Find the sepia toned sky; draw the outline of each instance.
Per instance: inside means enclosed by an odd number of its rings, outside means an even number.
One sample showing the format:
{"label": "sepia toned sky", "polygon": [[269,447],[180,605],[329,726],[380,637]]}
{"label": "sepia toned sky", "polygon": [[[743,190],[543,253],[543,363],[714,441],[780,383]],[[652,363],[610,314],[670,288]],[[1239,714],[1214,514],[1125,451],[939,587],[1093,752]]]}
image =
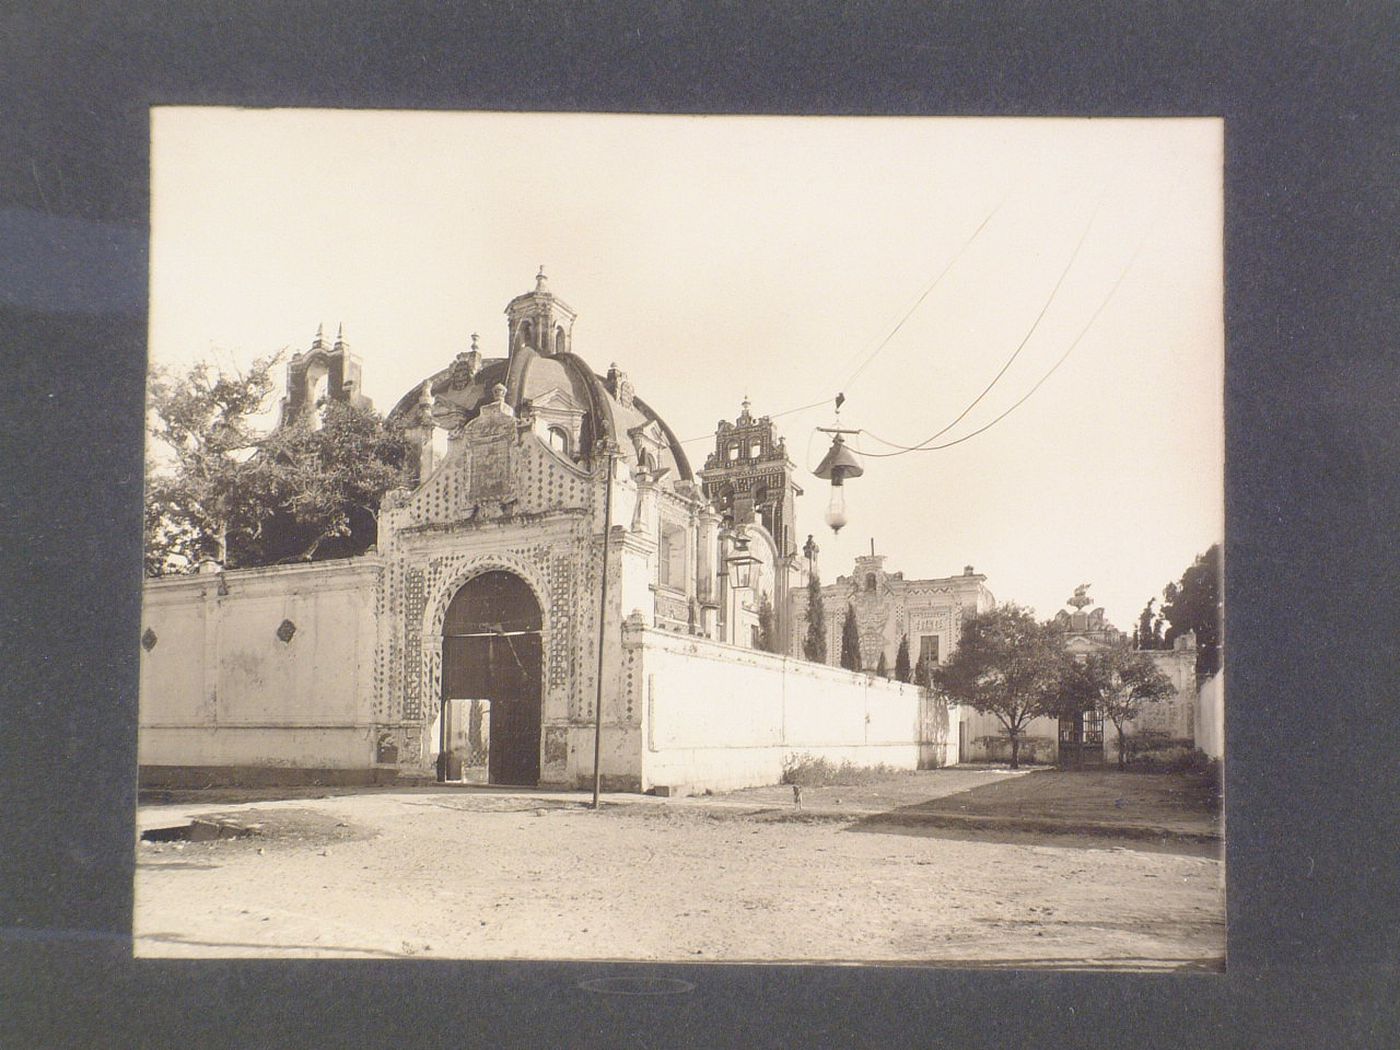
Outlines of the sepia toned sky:
{"label": "sepia toned sky", "polygon": [[[281,348],[306,349],[320,321],[331,338],[339,322],[364,367],[363,390],[382,411],[479,336],[487,357],[505,355],[505,305],[545,266],[553,292],[578,311],[573,348],[600,373],[615,361],[684,440],[694,468],[701,468],[717,420],[735,416],[746,393],[757,415],[826,403],[776,420],[799,471],[798,540],[816,536],[824,581],[846,573],[871,544],[908,578],[953,575],[972,563],[995,594],[1051,616],[1081,582],[1121,629],[1223,531],[1222,123],[1217,120],[699,117],[160,108],[153,111],[150,353],[153,363],[181,367],[202,357],[233,368]],[[841,425],[866,429],[854,442],[865,453],[921,442],[953,421],[1027,341],[993,388],[937,444],[972,433],[1045,381],[1015,411],[983,433],[947,449],[864,460],[865,476],[847,485],[849,525],[836,537],[822,523],[829,486],[809,475],[824,453],[835,393],[846,393]]]}

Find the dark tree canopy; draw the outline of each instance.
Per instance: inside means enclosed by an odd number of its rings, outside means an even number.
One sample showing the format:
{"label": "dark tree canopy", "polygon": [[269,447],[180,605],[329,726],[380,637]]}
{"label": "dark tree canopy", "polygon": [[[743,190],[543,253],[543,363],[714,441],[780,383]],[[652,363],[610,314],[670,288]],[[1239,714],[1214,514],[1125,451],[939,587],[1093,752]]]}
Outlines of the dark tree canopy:
{"label": "dark tree canopy", "polygon": [[1219,671],[1221,660],[1221,573],[1220,544],[1213,544],[1205,553],[1199,556],[1176,583],[1169,583],[1164,590],[1163,616],[1168,624],[1164,639],[1164,647],[1170,647],[1176,638],[1190,631],[1195,631],[1197,648],[1196,670],[1199,675],[1210,675]]}
{"label": "dark tree canopy", "polygon": [[883,678],[890,678],[889,670],[885,655],[882,649],[877,662],[876,674]]}
{"label": "dark tree canopy", "polygon": [[827,640],[824,607],[822,599],[820,578],[814,569],[809,575],[807,586],[807,622],[803,645],[803,652],[806,659],[813,662],[825,663],[827,658]]}
{"label": "dark tree canopy", "polygon": [[853,606],[849,602],[843,623],[841,641],[840,666],[849,670],[858,671],[862,669],[862,661],[858,629]]}
{"label": "dark tree canopy", "polygon": [[1171,680],[1146,653],[1114,648],[1091,654],[1079,665],[1078,676],[1086,684],[1089,702],[1087,707],[1095,710],[1107,721],[1114,725],[1118,738],[1118,762],[1121,769],[1125,764],[1125,725],[1141,714],[1144,706],[1169,699],[1177,692]]}
{"label": "dark tree canopy", "polygon": [[1057,714],[1061,703],[1065,657],[1060,634],[1051,627],[1036,620],[1032,611],[1009,602],[993,609],[964,618],[959,643],[946,662],[929,670],[930,683],[950,700],[995,717],[1007,733],[1011,746],[1011,766],[1018,767],[1021,735],[1036,716]]}
{"label": "dark tree canopy", "polygon": [[171,461],[149,465],[146,506],[146,570],[151,576],[192,571],[205,558],[232,568],[360,555],[374,543],[380,499],[390,489],[407,483],[408,445],[403,435],[372,412],[335,399],[321,406],[319,427],[302,420],[259,434],[252,421],[264,410],[272,392],[274,357],[257,360],[247,374],[225,374],[201,362],[182,375],[156,369],[149,384],[149,430]]}

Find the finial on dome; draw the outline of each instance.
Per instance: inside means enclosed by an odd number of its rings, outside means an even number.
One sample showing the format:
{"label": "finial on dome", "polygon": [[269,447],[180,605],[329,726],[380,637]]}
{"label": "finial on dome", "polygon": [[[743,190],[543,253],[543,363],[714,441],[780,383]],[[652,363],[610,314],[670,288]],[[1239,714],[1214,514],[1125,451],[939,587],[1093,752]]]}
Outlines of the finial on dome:
{"label": "finial on dome", "polygon": [[544,265],[541,263],[536,278],[536,292],[541,293],[548,292],[548,285]]}
{"label": "finial on dome", "polygon": [[746,392],[741,403],[741,413],[739,419],[742,422],[748,422],[752,420],[751,411],[751,402]]}
{"label": "finial on dome", "polygon": [[477,333],[472,333],[470,336],[471,343],[470,348],[473,351],[479,351],[478,341],[479,337]]}
{"label": "finial on dome", "polygon": [[500,402],[504,401],[507,391],[505,384],[497,383],[492,386],[492,394],[493,398],[496,402]]}

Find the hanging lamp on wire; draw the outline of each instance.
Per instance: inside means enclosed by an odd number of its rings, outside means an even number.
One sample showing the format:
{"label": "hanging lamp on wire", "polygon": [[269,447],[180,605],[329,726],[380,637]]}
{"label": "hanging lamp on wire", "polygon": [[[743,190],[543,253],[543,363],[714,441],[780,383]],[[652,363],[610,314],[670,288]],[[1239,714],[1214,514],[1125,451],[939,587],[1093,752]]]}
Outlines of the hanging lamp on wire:
{"label": "hanging lamp on wire", "polygon": [[817,478],[831,481],[831,493],[825,517],[826,524],[837,534],[847,522],[847,517],[844,485],[846,478],[859,478],[864,472],[857,456],[845,445],[843,434],[859,433],[853,429],[840,428],[839,411],[846,397],[839,393],[835,400],[837,418],[834,427],[817,427],[817,431],[833,434],[832,445],[814,472]]}

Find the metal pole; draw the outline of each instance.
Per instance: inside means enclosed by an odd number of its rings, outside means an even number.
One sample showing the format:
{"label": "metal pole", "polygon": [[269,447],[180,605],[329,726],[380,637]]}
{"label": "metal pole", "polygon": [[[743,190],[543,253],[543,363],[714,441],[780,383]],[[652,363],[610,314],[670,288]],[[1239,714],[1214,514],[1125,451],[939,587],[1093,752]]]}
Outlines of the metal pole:
{"label": "metal pole", "polygon": [[597,684],[595,708],[592,809],[597,810],[600,804],[601,772],[601,735],[603,691],[604,653],[606,634],[608,553],[611,527],[611,508],[613,465],[613,450],[609,446],[602,451],[605,473],[604,497],[605,508],[601,565],[600,609],[599,614]]}

